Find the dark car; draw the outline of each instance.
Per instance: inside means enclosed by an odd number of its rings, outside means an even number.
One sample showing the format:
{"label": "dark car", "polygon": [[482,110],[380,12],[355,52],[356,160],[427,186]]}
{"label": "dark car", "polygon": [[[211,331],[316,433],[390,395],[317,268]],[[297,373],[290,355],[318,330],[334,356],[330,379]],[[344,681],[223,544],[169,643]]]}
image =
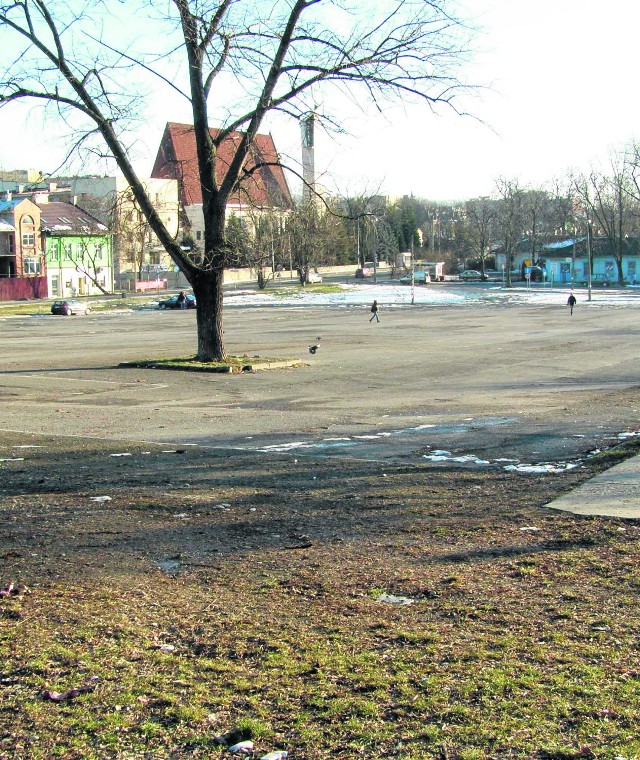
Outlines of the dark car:
{"label": "dark car", "polygon": [[78,314],[89,314],[91,310],[89,306],[86,303],[78,301],[74,299],[70,299],[66,300],[56,301],[51,305],[51,314],[68,316]]}
{"label": "dark car", "polygon": [[[591,283],[592,287],[610,287],[613,283],[611,278],[606,274],[593,274],[591,278]],[[579,281],[579,283],[585,287],[589,285],[589,281],[588,276]]]}
{"label": "dark car", "polygon": [[460,272],[459,276],[460,280],[467,280],[465,281],[474,280],[482,280],[482,272],[475,270],[465,270]]}
{"label": "dark car", "polygon": [[[178,297],[179,296],[175,295],[171,297],[163,300],[158,303],[158,308],[163,310],[168,309],[181,309]],[[186,294],[186,309],[196,309],[196,301],[195,296],[191,294]]]}

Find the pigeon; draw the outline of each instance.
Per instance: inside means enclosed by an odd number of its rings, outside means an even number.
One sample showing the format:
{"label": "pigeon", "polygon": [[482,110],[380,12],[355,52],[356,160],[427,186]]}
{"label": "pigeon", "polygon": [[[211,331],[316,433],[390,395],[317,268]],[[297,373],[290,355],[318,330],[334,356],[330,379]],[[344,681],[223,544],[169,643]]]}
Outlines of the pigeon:
{"label": "pigeon", "polygon": [[309,346],[309,351],[311,354],[315,354],[319,347],[320,341],[321,341],[321,337],[316,337],[316,343],[313,344]]}

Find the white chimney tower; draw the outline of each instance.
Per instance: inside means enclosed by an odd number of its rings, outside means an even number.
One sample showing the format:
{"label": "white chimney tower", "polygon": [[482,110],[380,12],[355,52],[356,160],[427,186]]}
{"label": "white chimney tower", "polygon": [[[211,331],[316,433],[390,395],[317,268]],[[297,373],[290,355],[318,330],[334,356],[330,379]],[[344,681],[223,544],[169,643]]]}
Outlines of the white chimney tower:
{"label": "white chimney tower", "polygon": [[303,198],[308,199],[314,197],[315,183],[316,179],[315,175],[314,154],[314,134],[315,130],[316,114],[312,112],[300,120],[302,140],[302,164],[304,185],[303,186]]}

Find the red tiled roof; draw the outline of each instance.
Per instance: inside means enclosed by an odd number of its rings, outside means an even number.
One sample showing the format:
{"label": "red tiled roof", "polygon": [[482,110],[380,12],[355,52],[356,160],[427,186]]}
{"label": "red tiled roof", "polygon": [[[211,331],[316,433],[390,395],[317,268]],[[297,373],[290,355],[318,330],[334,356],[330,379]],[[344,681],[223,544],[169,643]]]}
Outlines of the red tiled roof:
{"label": "red tiled roof", "polygon": [[[229,203],[239,203],[261,207],[292,208],[292,200],[283,170],[280,166],[268,165],[279,160],[272,136],[257,134],[253,149],[245,163],[245,169],[259,168],[241,180],[241,187],[230,196]],[[154,178],[179,180],[181,199],[184,206],[203,203],[198,170],[197,153],[194,129],[192,125],[173,123],[167,123],[151,175]],[[216,157],[216,179],[221,184],[243,134],[233,131],[220,145]],[[210,129],[211,136],[215,139],[221,130]]]}

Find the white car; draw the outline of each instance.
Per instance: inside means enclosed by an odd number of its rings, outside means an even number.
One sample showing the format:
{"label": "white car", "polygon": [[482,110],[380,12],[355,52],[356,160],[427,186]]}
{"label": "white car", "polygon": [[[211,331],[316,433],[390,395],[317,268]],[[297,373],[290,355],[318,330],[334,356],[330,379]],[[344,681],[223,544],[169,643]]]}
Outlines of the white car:
{"label": "white car", "polygon": [[[430,274],[422,270],[414,272],[413,276],[413,280],[414,284],[425,284],[431,282]],[[412,280],[411,273],[399,279],[401,284],[411,284]]]}
{"label": "white car", "polygon": [[309,284],[313,284],[322,283],[323,281],[322,275],[316,271],[312,270],[307,273],[306,282]]}

